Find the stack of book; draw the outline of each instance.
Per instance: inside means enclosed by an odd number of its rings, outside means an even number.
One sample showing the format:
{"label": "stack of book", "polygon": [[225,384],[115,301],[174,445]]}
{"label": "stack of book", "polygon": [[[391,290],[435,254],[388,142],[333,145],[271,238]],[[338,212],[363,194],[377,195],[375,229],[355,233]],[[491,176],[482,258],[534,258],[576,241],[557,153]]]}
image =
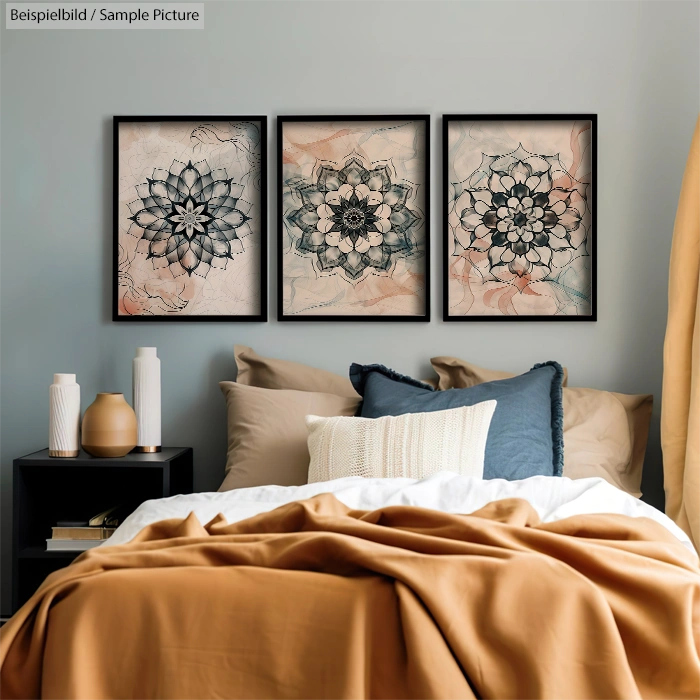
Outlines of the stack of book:
{"label": "stack of book", "polygon": [[76,527],[52,527],[52,538],[47,540],[47,551],[83,551],[100,545],[114,533],[115,528],[108,528],[85,526],[80,526]]}
{"label": "stack of book", "polygon": [[115,515],[116,507],[95,515],[87,521],[58,521],[56,526],[52,528],[52,538],[47,540],[47,551],[84,551],[102,544],[114,533],[118,523],[118,519]]}

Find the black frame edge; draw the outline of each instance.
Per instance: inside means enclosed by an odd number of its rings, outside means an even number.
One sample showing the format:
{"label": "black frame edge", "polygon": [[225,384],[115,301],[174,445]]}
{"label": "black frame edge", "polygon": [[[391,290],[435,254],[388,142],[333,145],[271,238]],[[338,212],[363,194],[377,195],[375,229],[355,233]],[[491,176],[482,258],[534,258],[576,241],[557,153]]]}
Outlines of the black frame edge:
{"label": "black frame edge", "polygon": [[[430,266],[431,262],[430,247],[432,242],[430,219],[430,169],[431,114],[403,114],[373,115],[277,115],[277,142],[276,146],[277,156],[277,284],[277,321],[285,323],[304,322],[340,322],[344,323],[391,322],[428,323],[431,319],[431,273]],[[365,121],[395,121],[397,120],[424,121],[426,127],[425,138],[425,198],[426,244],[425,269],[425,313],[420,316],[388,315],[368,316],[328,315],[284,315],[283,298],[283,260],[282,251],[284,236],[284,224],[282,219],[283,199],[284,192],[281,184],[283,152],[283,125],[288,122]]]}
{"label": "black frame edge", "polygon": [[[597,214],[598,200],[597,193],[598,171],[598,115],[589,113],[577,114],[562,113],[556,114],[533,114],[443,114],[442,164],[443,186],[441,194],[443,213],[443,250],[441,266],[443,281],[442,303],[443,307],[442,320],[447,323],[476,322],[596,322],[598,302],[597,285]],[[449,179],[448,147],[449,123],[453,121],[483,120],[488,121],[515,121],[566,120],[590,120],[592,127],[592,136],[591,140],[592,152],[591,161],[592,179],[591,188],[593,204],[591,208],[591,281],[592,291],[591,314],[587,316],[539,315],[515,316],[492,315],[466,316],[449,316],[448,254],[450,239],[448,219],[449,214],[446,197]]]}
{"label": "black frame edge", "polygon": [[[199,115],[169,116],[147,115],[113,115],[113,128],[112,239],[112,321],[122,323],[174,323],[267,322],[268,317],[268,148],[267,115]],[[260,122],[261,160],[261,192],[260,196],[261,218],[260,275],[260,313],[253,315],[231,316],[214,315],[204,316],[144,316],[118,315],[118,288],[119,214],[118,209],[119,153],[119,124],[131,122],[162,122],[201,121],[243,121]]]}

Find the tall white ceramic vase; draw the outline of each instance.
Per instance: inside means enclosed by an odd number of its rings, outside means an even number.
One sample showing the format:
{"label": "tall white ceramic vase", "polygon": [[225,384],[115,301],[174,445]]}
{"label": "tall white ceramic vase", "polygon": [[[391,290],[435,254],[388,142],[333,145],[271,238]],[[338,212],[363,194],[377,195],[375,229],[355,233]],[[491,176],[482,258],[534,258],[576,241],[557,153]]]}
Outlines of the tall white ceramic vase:
{"label": "tall white ceramic vase", "polygon": [[54,374],[54,381],[49,390],[50,403],[49,420],[49,457],[78,457],[80,450],[80,440],[79,436],[80,420],[80,387],[76,382],[76,374]]}
{"label": "tall white ceramic vase", "polygon": [[133,406],[137,419],[138,439],[134,452],[161,452],[161,397],[160,374],[160,361],[157,356],[155,347],[138,347],[133,362]]}

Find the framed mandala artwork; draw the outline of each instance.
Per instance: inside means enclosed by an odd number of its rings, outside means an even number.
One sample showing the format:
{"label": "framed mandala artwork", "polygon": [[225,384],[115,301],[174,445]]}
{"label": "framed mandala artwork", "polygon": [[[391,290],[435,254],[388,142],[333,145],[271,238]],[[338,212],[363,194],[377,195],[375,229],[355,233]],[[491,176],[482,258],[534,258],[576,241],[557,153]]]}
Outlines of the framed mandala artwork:
{"label": "framed mandala artwork", "polygon": [[278,118],[278,239],[278,319],[286,321],[429,321],[429,116],[422,115],[317,117],[299,116]]}
{"label": "framed mandala artwork", "polygon": [[114,270],[113,321],[266,321],[266,116],[237,117],[139,117],[114,117]]}
{"label": "framed mandala artwork", "polygon": [[443,124],[445,203],[444,226],[444,317],[446,321],[510,321],[515,320],[596,321],[596,180],[597,116],[590,114],[576,115],[444,115]]}

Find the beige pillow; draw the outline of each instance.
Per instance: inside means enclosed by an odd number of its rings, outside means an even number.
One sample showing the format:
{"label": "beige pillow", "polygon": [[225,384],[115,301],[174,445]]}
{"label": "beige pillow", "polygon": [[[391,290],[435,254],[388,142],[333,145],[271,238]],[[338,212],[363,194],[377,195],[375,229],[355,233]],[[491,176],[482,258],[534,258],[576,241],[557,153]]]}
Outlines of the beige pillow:
{"label": "beige pillow", "polygon": [[234,353],[238,372],[236,382],[240,384],[270,389],[294,390],[308,392],[321,392],[354,399],[358,402],[360,398],[348,378],[331,372],[290,361],[263,357],[247,346],[234,345]]}
{"label": "beige pillow", "polygon": [[[238,370],[237,383],[272,389],[292,389],[302,391],[316,391],[354,398],[359,401],[360,397],[355,391],[349,378],[324,370],[291,361],[262,357],[249,347],[241,345],[234,345],[234,353]],[[437,389],[438,379],[433,378],[420,380]]]}
{"label": "beige pillow", "polygon": [[321,417],[310,415],[306,417],[310,458],[308,481],[312,483],[353,476],[368,478],[394,478],[401,477],[422,479],[443,470],[451,471],[467,476],[483,479],[485,448],[490,425],[497,402],[490,400],[475,405],[431,412],[415,413],[375,418]]}
{"label": "beige pillow", "polygon": [[[641,481],[653,401],[652,395],[628,395],[585,388],[568,388],[563,389],[564,423],[564,475],[572,479],[598,476],[638,498],[641,494]],[[510,373],[487,370],[457,358],[437,357],[430,360],[440,379],[438,389],[467,388],[484,382],[516,376]]]}
{"label": "beige pillow", "polygon": [[636,497],[641,497],[641,481],[653,401],[652,395],[628,395],[585,388],[565,388],[563,394],[564,418],[564,466],[563,475],[573,479],[600,476],[616,486]]}
{"label": "beige pillow", "polygon": [[[440,389],[457,388],[469,388],[481,383],[511,378],[516,375],[508,372],[485,369],[453,357],[441,356],[439,357],[431,358],[431,363],[439,378],[436,387]],[[563,368],[564,377],[561,385],[566,387],[568,383],[568,369]]]}
{"label": "beige pillow", "polygon": [[328,393],[288,390],[272,390],[225,381],[219,384],[227,402],[228,422],[228,444],[226,474],[219,491],[272,484],[279,485],[301,485],[307,483],[309,460],[305,416],[311,414],[322,416],[353,416],[359,403],[358,399],[347,398]]}

